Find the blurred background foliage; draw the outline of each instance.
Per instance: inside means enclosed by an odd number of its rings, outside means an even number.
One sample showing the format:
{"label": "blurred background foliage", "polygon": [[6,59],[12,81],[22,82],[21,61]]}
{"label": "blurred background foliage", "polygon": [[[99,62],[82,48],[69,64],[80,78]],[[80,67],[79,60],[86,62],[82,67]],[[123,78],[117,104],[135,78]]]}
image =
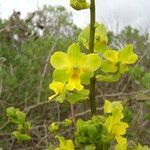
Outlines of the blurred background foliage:
{"label": "blurred background foliage", "polygon": [[[52,79],[52,68],[49,63],[50,56],[57,50],[66,51],[69,45],[73,42],[77,40],[77,37],[81,31],[73,22],[72,15],[63,7],[59,6],[55,7],[49,6],[44,6],[43,8],[28,14],[26,18],[21,19],[21,13],[14,11],[12,15],[6,20],[0,19],[0,146],[6,149],[29,149],[34,147],[38,149],[43,149],[49,144],[53,142],[51,135],[48,134],[48,130],[47,128],[50,123],[54,121],[60,121],[70,116],[70,105],[66,103],[60,106],[54,102],[50,103],[47,100],[50,94],[48,86]],[[98,107],[102,106],[104,98],[105,99],[123,100],[126,105],[125,113],[126,121],[130,123],[131,126],[128,132],[130,139],[135,141],[150,145],[150,128],[149,130],[150,122],[150,62],[150,38],[148,32],[141,32],[137,29],[132,28],[131,26],[124,27],[118,34],[111,31],[108,32],[109,46],[112,49],[119,49],[126,44],[133,44],[135,51],[138,55],[139,59],[136,65],[130,68],[128,73],[121,78],[117,83],[97,83],[97,105]],[[11,106],[17,107],[26,112],[28,118],[32,125],[31,135],[32,141],[23,145],[15,141],[10,134],[11,129],[12,127],[7,120],[6,113],[6,109]],[[76,117],[88,118],[88,105],[86,103],[75,105]],[[67,132],[66,130],[66,135],[70,136]]]}

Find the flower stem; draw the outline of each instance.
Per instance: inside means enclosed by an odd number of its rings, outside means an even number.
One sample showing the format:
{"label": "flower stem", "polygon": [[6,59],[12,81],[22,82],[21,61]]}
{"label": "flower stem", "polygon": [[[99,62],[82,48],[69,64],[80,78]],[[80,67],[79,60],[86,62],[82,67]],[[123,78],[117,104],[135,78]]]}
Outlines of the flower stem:
{"label": "flower stem", "polygon": [[[89,47],[90,53],[94,53],[94,44],[95,30],[95,26],[94,28],[95,22],[95,0],[91,0],[90,11],[90,40]],[[92,116],[96,114],[96,106],[95,91],[95,84],[96,82],[95,75],[92,79],[91,77],[90,84],[90,90],[89,99],[90,103],[91,113]]]}

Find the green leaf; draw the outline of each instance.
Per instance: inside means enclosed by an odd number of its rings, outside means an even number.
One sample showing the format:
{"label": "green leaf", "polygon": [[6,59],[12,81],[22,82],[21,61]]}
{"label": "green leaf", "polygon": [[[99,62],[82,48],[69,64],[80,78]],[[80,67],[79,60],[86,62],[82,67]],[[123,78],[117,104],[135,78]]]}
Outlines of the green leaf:
{"label": "green leaf", "polygon": [[101,133],[103,126],[101,121],[101,117],[99,116],[93,116],[92,119],[85,121],[81,120],[83,119],[79,119],[77,120],[76,129],[75,136],[75,140],[77,144],[78,146],[79,144],[79,148],[84,148],[89,145],[98,145],[101,140]]}
{"label": "green leaf", "polygon": [[136,62],[138,58],[138,56],[137,55],[133,53],[133,45],[126,45],[124,48],[119,51],[119,59],[122,64],[132,64]]}
{"label": "green leaf", "polygon": [[51,57],[50,62],[52,66],[56,69],[66,69],[67,67],[68,62],[66,53],[60,52],[55,52]]}
{"label": "green leaf", "polygon": [[26,132],[29,132],[31,129],[31,123],[26,121],[24,124],[25,128],[24,126]]}
{"label": "green leaf", "polygon": [[80,91],[77,91],[69,92],[67,96],[67,100],[72,104],[75,104],[79,102],[83,101],[87,99],[89,94],[89,90],[84,89]]}
{"label": "green leaf", "polygon": [[17,131],[22,132],[24,128],[23,124],[18,124],[17,127]]}
{"label": "green leaf", "polygon": [[24,112],[18,111],[17,110],[16,114],[18,117],[17,116],[18,122],[23,123],[25,122],[26,114]]}
{"label": "green leaf", "polygon": [[85,150],[96,150],[96,147],[93,143],[93,145],[87,145],[85,146]]}
{"label": "green leaf", "polygon": [[25,141],[29,141],[31,139],[30,135],[26,134],[23,134],[17,131],[14,131],[13,134],[16,139],[21,142]]}
{"label": "green leaf", "polygon": [[49,128],[49,132],[53,133],[58,131],[59,129],[59,125],[57,123],[53,122],[53,123],[49,125],[48,130]]}
{"label": "green leaf", "polygon": [[65,119],[64,123],[66,127],[73,125],[72,124],[72,120],[70,119]]}
{"label": "green leaf", "polygon": [[88,132],[89,136],[94,143],[95,137],[97,137],[98,131],[95,125],[93,124],[94,125],[91,124],[88,128]]}
{"label": "green leaf", "polygon": [[8,109],[7,107],[6,113],[7,111],[7,115],[10,121],[14,123],[18,123],[17,114],[16,116],[16,111],[19,111],[19,109],[15,109],[14,107],[9,107]]}
{"label": "green leaf", "polygon": [[117,74],[107,75],[102,75],[100,74],[96,76],[97,81],[108,82],[115,82],[119,80],[120,76],[120,75],[118,72]]}
{"label": "green leaf", "polygon": [[142,84],[146,89],[150,89],[150,73],[145,73],[144,77],[142,79]]}
{"label": "green leaf", "polygon": [[67,70],[65,69],[61,70],[54,70],[53,75],[53,79],[55,82],[59,82],[66,83],[68,80]]}
{"label": "green leaf", "polygon": [[11,122],[16,124],[20,123],[24,123],[25,122],[26,114],[25,113],[20,111],[18,108],[10,107],[8,109],[7,107],[6,113],[7,111],[7,115]]}

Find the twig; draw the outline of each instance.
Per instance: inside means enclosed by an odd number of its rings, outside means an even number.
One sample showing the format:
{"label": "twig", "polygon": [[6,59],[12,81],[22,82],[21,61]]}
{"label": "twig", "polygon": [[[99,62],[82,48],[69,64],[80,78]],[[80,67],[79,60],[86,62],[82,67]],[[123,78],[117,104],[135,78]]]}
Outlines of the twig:
{"label": "twig", "polygon": [[26,112],[27,115],[32,109],[36,109],[35,108],[43,105],[50,104],[50,102],[48,101],[44,101],[46,102],[41,102],[32,106],[29,107],[23,110]]}
{"label": "twig", "polygon": [[72,103],[70,107],[71,109],[71,116],[73,123],[74,127],[76,123],[75,115],[75,111],[74,106]]}
{"label": "twig", "polygon": [[4,128],[11,122],[9,121],[5,122],[0,128],[0,131],[4,129],[2,128]]}
{"label": "twig", "polygon": [[58,111],[57,115],[58,113],[57,118],[58,122],[60,122],[60,105],[61,104],[57,103],[57,113]]}
{"label": "twig", "polygon": [[45,77],[48,66],[49,62],[49,60],[54,50],[57,43],[57,39],[56,39],[54,44],[53,45],[53,46],[50,51],[49,55],[47,57],[44,67],[41,80],[40,80],[38,94],[37,99],[37,103],[41,102],[40,101],[42,89],[42,85]]}
{"label": "twig", "polygon": [[150,90],[138,90],[140,91],[136,91],[127,93],[118,92],[120,93],[106,94],[97,96],[96,98],[109,97],[114,97],[121,96],[125,96],[134,95],[140,92],[144,94],[146,94],[150,92]]}
{"label": "twig", "polygon": [[49,134],[48,132],[36,145],[36,148],[38,148],[38,147],[41,143],[41,142],[47,138]]}

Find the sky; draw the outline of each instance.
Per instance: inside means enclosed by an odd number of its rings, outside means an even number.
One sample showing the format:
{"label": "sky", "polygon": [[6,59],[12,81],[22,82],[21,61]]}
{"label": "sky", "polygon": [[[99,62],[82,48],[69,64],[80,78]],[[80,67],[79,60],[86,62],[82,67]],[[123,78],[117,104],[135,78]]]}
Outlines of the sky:
{"label": "sky", "polygon": [[[110,30],[115,30],[116,32],[122,28],[123,26],[130,25],[134,27],[141,28],[148,30],[150,29],[150,0],[95,0],[96,2],[96,17],[97,21],[105,23]],[[45,4],[54,5],[63,5],[67,10],[72,12],[73,13],[73,17],[74,23],[78,25],[80,27],[85,27],[89,22],[89,10],[76,11],[72,9],[69,5],[69,0],[0,0],[0,18],[7,18],[12,14],[13,10],[20,11],[22,15],[20,16],[25,17],[29,11],[30,12],[31,12],[40,8]]]}

